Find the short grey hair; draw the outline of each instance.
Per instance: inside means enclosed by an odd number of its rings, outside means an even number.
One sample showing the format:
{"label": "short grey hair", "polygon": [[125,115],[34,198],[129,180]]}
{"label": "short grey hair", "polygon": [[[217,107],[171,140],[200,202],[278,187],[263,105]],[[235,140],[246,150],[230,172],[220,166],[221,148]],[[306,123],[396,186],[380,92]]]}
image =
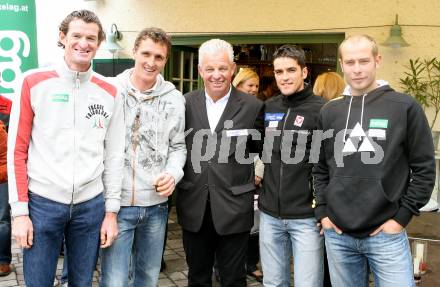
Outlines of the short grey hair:
{"label": "short grey hair", "polygon": [[233,63],[234,59],[234,55],[233,48],[231,44],[223,40],[219,39],[212,39],[205,42],[200,46],[198,54],[199,54],[198,64],[200,67],[202,63],[204,58],[207,54],[211,55],[216,54],[222,52],[226,52],[231,63]]}

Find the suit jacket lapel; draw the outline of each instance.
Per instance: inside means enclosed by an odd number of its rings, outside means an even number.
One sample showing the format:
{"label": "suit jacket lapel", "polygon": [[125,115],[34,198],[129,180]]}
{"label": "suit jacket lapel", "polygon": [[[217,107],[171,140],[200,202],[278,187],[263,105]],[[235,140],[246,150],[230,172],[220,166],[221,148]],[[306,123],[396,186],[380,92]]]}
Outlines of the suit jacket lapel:
{"label": "suit jacket lapel", "polygon": [[203,129],[210,129],[209,122],[207,114],[206,103],[205,93],[203,89],[195,96],[197,97],[194,102],[195,102],[195,107],[196,113],[198,116]]}
{"label": "suit jacket lapel", "polygon": [[[215,129],[215,132],[218,133],[223,130],[224,126],[224,122],[227,120],[232,120],[234,116],[238,113],[241,108],[243,103],[240,97],[237,93],[237,90],[233,87],[232,86],[231,91],[230,98],[229,98],[225,108],[219,121]],[[205,109],[206,111],[206,106]]]}

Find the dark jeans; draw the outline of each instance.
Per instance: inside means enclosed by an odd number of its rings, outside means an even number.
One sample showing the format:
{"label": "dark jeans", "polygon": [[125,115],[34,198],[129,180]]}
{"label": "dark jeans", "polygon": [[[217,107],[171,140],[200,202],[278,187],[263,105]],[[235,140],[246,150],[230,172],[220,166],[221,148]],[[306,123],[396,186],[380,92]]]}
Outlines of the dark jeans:
{"label": "dark jeans", "polygon": [[58,257],[64,236],[66,243],[66,251],[68,255],[68,281],[70,287],[78,287],[91,286],[98,253],[100,234],[100,229],[104,216],[105,211],[103,195],[101,194],[90,200],[72,206],[60,203],[44,198],[30,192],[29,197],[29,215],[32,221],[34,231],[33,246],[29,249],[24,249],[24,275],[26,286],[30,287],[53,286]]}
{"label": "dark jeans", "polygon": [[254,272],[258,270],[257,265],[259,261],[260,258],[259,253],[259,238],[258,234],[254,234],[249,236],[247,254],[246,265],[246,269],[248,273]]}
{"label": "dark jeans", "polygon": [[64,254],[63,267],[60,281],[62,285],[63,284],[68,283],[68,265],[67,252],[65,242],[64,244]]}
{"label": "dark jeans", "polygon": [[191,232],[183,229],[183,243],[186,255],[187,264],[189,268],[188,273],[188,287],[203,286],[212,287],[212,274],[214,262],[214,257],[217,261],[220,276],[220,282],[222,287],[246,287],[246,273],[245,266],[247,245],[249,237],[249,232],[240,233],[228,235],[220,235],[215,231],[210,210],[208,203],[201,228],[198,232]]}
{"label": "dark jeans", "polygon": [[11,225],[10,208],[8,202],[8,186],[7,182],[0,184],[0,264],[11,264]]}

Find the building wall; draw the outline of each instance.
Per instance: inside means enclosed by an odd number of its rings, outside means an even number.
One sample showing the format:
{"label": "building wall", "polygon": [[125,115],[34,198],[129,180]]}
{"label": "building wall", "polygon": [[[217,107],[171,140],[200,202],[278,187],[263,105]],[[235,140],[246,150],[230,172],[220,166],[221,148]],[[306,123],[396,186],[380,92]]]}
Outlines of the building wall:
{"label": "building wall", "polygon": [[[403,76],[403,65],[407,64],[410,58],[423,57],[432,57],[440,54],[440,19],[438,15],[440,8],[440,1],[436,0],[320,0],[299,1],[295,0],[275,0],[269,1],[257,0],[224,0],[220,1],[208,0],[127,0],[123,1],[109,0],[82,1],[76,0],[37,0],[37,4],[51,2],[58,6],[69,7],[84,6],[97,12],[106,28],[114,22],[123,33],[124,37],[120,43],[125,49],[119,53],[119,57],[130,57],[133,42],[137,32],[145,27],[152,26],[160,27],[173,35],[184,34],[252,33],[277,32],[283,33],[343,32],[347,35],[365,33],[374,37],[378,43],[385,41],[389,34],[390,27],[394,23],[395,15],[399,14],[399,22],[402,26],[403,37],[412,46],[398,49],[380,46],[383,62],[378,72],[378,77],[388,80],[395,89],[400,90],[399,78]],[[50,13],[50,18],[59,18],[70,11],[65,9],[66,13]],[[109,53],[100,52],[98,57],[109,58]],[[42,35],[39,27],[38,36]],[[44,49],[39,47],[40,54]],[[56,34],[56,31],[49,31]],[[58,22],[53,27],[55,29]]]}
{"label": "building wall", "polygon": [[440,50],[440,19],[438,15],[440,8],[440,1],[430,0],[415,1],[411,0],[383,0],[379,1],[371,0],[311,0],[307,1],[287,0],[258,1],[252,0],[225,0],[221,1],[207,0],[186,0],[182,1],[174,0],[128,0],[123,2],[117,1],[97,1],[93,5],[105,22],[110,20],[117,24],[120,30],[124,31],[125,39],[120,43],[126,48],[121,54],[122,58],[129,55],[136,32],[147,26],[158,26],[173,34],[229,33],[278,32],[286,33],[305,32],[343,32],[347,35],[365,33],[374,37],[380,43],[386,40],[389,34],[390,26],[394,23],[395,15],[399,14],[399,22],[402,26],[403,37],[412,46],[398,49],[380,46],[383,62],[378,72],[378,77],[388,80],[395,89],[400,90],[399,78],[403,76],[403,65],[407,64],[410,58],[437,56]]}

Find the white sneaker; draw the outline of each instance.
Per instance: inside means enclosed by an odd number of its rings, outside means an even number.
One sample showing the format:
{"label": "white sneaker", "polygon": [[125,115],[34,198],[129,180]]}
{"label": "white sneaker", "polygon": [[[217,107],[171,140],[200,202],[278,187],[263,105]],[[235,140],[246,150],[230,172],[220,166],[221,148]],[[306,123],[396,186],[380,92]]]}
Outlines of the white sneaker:
{"label": "white sneaker", "polygon": [[420,207],[420,211],[430,212],[431,211],[435,211],[439,209],[439,205],[438,204],[435,200],[431,198],[427,204],[421,208]]}

